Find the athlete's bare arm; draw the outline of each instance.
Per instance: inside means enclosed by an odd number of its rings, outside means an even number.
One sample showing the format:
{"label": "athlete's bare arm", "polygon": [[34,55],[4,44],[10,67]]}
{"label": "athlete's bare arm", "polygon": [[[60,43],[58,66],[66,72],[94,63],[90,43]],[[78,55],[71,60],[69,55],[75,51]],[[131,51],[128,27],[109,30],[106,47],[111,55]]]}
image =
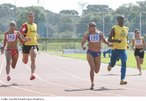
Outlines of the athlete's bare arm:
{"label": "athlete's bare arm", "polygon": [[1,54],[5,53],[4,52],[5,47],[7,42],[6,38],[6,34],[8,33],[4,33],[4,37],[2,51],[1,49]]}
{"label": "athlete's bare arm", "polygon": [[86,36],[85,34],[81,42],[81,46],[83,50],[86,50],[86,47],[84,45],[87,39],[85,38]]}
{"label": "athlete's bare arm", "polygon": [[133,38],[132,41],[132,48],[134,51],[134,44],[135,46],[134,40]]}
{"label": "athlete's bare arm", "polygon": [[21,43],[21,40],[26,41],[24,42],[29,41],[32,39],[26,37],[25,38],[23,34],[20,34],[20,32],[17,32],[18,38],[20,41]]}
{"label": "athlete's bare arm", "polygon": [[119,39],[113,39],[111,38],[115,36],[115,29],[113,27],[109,34],[108,41],[111,42],[116,42],[121,43],[121,40]]}
{"label": "athlete's bare arm", "polygon": [[104,43],[108,45],[109,45],[109,42],[107,41],[106,40],[103,33],[101,31],[100,33],[103,44]]}
{"label": "athlete's bare arm", "polygon": [[144,38],[141,40],[143,40],[143,44],[144,50],[146,48],[146,44]]}

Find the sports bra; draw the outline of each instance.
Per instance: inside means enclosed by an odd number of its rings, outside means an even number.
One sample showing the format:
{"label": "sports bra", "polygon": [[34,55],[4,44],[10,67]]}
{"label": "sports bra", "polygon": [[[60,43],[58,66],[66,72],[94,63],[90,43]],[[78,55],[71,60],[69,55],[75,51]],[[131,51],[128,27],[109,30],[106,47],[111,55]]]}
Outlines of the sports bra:
{"label": "sports bra", "polygon": [[135,45],[143,45],[142,39],[136,40],[135,38]]}
{"label": "sports bra", "polygon": [[6,40],[9,42],[13,42],[17,40],[18,36],[17,37],[17,32],[12,33],[14,34],[8,34],[7,32],[6,36]]}
{"label": "sports bra", "polygon": [[88,41],[91,42],[100,42],[101,36],[99,33],[94,34],[90,34],[90,32],[88,36]]}

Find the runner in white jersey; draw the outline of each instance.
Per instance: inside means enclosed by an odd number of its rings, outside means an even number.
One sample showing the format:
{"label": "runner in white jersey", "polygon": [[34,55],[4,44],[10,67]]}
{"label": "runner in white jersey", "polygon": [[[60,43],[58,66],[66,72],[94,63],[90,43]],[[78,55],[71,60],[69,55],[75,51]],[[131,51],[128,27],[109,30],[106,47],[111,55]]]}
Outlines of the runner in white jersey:
{"label": "runner in white jersey", "polygon": [[144,39],[141,35],[140,31],[137,29],[136,29],[134,33],[135,37],[132,41],[132,47],[134,51],[134,55],[137,63],[137,67],[139,71],[139,75],[142,75],[141,66],[143,63],[144,55],[145,43]]}

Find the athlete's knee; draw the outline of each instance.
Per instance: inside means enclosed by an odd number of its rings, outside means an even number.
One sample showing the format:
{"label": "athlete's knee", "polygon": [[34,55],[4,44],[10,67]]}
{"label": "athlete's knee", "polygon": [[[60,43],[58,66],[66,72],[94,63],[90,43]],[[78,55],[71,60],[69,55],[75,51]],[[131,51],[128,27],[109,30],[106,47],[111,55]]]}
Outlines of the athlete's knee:
{"label": "athlete's knee", "polygon": [[23,63],[26,64],[28,63],[28,59],[22,59]]}
{"label": "athlete's knee", "polygon": [[13,68],[14,70],[16,66],[16,65],[11,67]]}
{"label": "athlete's knee", "polygon": [[94,69],[91,69],[90,72],[90,74],[93,74],[94,73]]}
{"label": "athlete's knee", "polygon": [[95,69],[95,73],[98,73],[99,71],[99,69]]}
{"label": "athlete's knee", "polygon": [[95,68],[95,73],[98,73],[100,69],[100,66],[99,66]]}
{"label": "athlete's knee", "polygon": [[35,63],[36,59],[34,58],[30,60],[32,61],[30,62]]}
{"label": "athlete's knee", "polygon": [[140,61],[141,66],[143,63],[143,61]]}
{"label": "athlete's knee", "polygon": [[7,62],[6,65],[6,66],[10,66],[11,64],[11,62]]}

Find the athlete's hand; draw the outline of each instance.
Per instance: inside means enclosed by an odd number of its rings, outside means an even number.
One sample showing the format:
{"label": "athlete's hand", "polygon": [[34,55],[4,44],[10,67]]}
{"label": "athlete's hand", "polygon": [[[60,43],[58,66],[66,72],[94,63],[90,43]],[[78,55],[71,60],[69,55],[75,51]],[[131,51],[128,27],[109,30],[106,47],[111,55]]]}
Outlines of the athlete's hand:
{"label": "athlete's hand", "polygon": [[2,47],[1,52],[1,54],[4,54],[4,49]]}
{"label": "athlete's hand", "polygon": [[134,52],[135,50],[134,46],[133,48],[132,48]]}
{"label": "athlete's hand", "polygon": [[85,50],[86,50],[86,47],[83,46],[82,49]]}
{"label": "athlete's hand", "polygon": [[108,47],[109,45],[109,47],[113,47],[113,44],[109,43]]}
{"label": "athlete's hand", "polygon": [[118,38],[117,42],[120,43],[123,41],[119,39]]}

